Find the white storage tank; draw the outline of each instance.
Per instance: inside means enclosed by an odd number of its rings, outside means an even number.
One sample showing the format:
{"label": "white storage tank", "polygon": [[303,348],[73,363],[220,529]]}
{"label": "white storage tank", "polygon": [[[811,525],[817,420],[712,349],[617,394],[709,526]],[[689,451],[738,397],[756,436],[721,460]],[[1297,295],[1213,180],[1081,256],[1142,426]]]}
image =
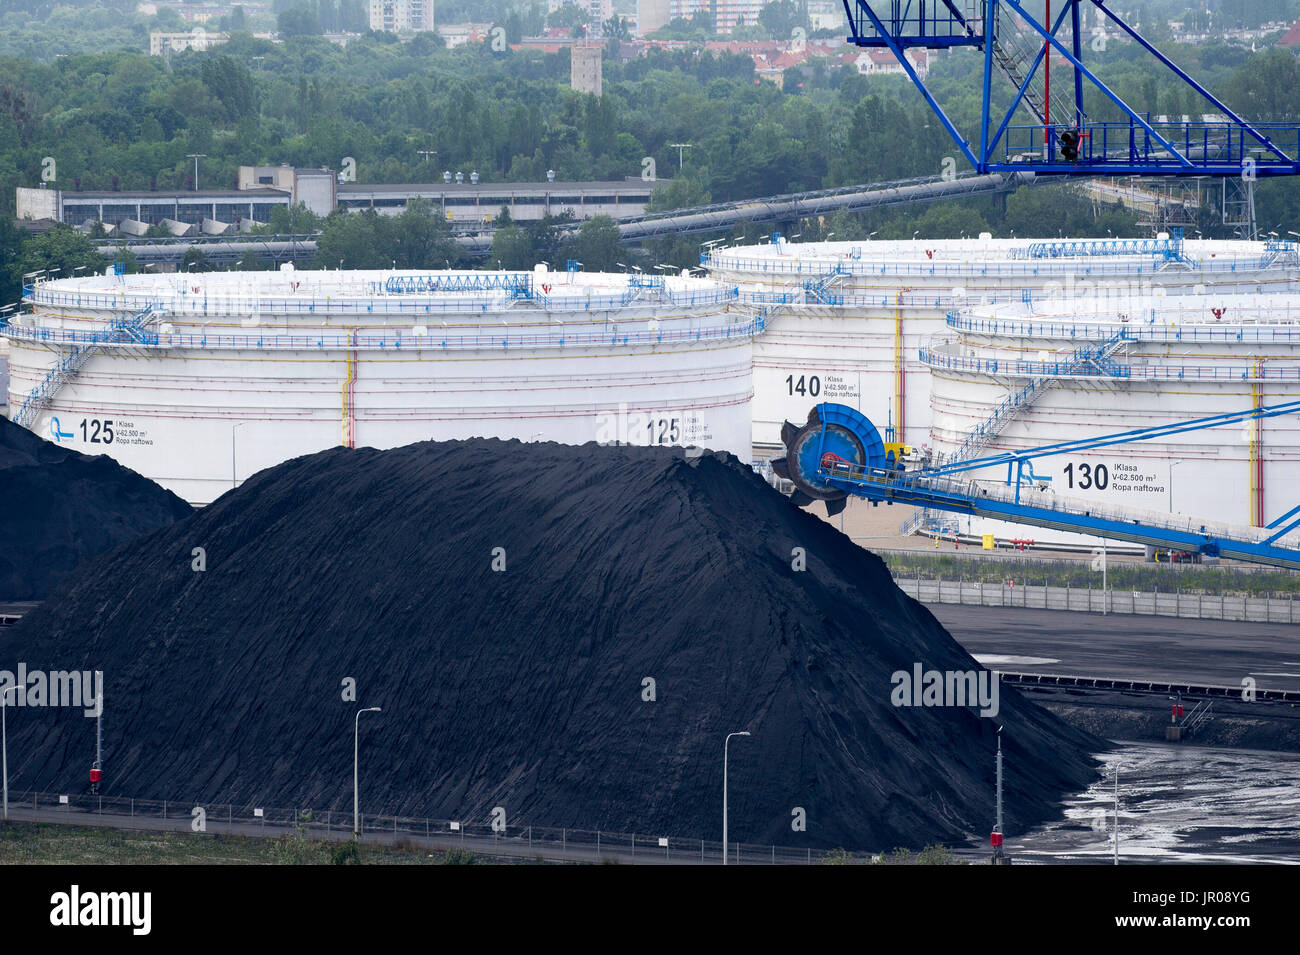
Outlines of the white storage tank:
{"label": "white storage tank", "polygon": [[[968,308],[948,318],[948,334],[929,344],[920,355],[932,376],[932,455],[937,463],[1038,447],[1110,433],[1161,426],[1300,399],[1300,296],[1243,294],[1203,289],[1200,294],[1038,298],[1033,302]],[[1300,416],[1290,414],[1242,424],[1177,433],[1147,441],[1035,459],[1034,476],[1049,481],[1054,492],[1119,505],[1263,527],[1300,503]],[[990,521],[935,515],[962,533],[1096,547],[1095,539]],[[1005,481],[1005,468],[973,472],[976,478]]]}
{"label": "white storage tank", "polygon": [[753,334],[761,327],[749,309],[738,308],[736,287],[701,278],[545,272],[343,272],[311,271],[113,276],[48,281],[27,292],[29,312],[2,330],[11,347],[10,411],[35,431],[81,451],[107,453],[194,503],[206,504],[254,472],[290,458],[337,445],[388,448],[422,440],[482,436],[579,443],[598,441],[702,446],[750,459]]}
{"label": "white storage tank", "polygon": [[1294,243],[1203,240],[1184,240],[1177,234],[1149,240],[1076,240],[993,239],[986,234],[973,239],[800,243],[785,242],[713,250],[702,259],[714,278],[740,286],[742,299],[766,318],[766,331],[755,343],[754,450],[759,458],[779,452],[782,421],[804,422],[810,407],[822,400],[853,405],[883,428],[892,420],[900,441],[922,447],[930,442],[930,370],[919,358],[920,349],[931,337],[944,332],[946,315],[955,308],[1062,295],[1070,298],[1161,291],[1173,295],[1197,290],[1264,292],[1299,290],[1300,260]]}

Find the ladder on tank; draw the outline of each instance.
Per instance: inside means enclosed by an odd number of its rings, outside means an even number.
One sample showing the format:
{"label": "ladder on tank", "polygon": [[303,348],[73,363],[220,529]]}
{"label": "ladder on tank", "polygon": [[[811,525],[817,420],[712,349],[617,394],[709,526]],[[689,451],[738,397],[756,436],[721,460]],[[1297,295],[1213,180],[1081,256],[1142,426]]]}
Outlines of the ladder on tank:
{"label": "ladder on tank", "polygon": [[1124,377],[1121,367],[1110,361],[1114,354],[1130,340],[1125,329],[1121,329],[1104,342],[1080,346],[1062,363],[1055,375],[1038,377],[1012,393],[997,406],[988,418],[970,432],[961,446],[948,457],[945,464],[965,461],[978,455],[1015,417],[1062,377],[1068,377],[1091,369],[1107,377]]}
{"label": "ladder on tank", "polygon": [[14,422],[30,430],[40,412],[49,406],[60,389],[77,375],[100,345],[107,344],[131,344],[154,345],[158,343],[158,334],[149,328],[155,312],[151,303],[139,312],[113,321],[105,330],[89,334],[85,343],[74,345],[67,354],[57,359],[54,365],[41,381],[28,393],[13,418]]}
{"label": "ladder on tank", "polygon": [[845,302],[842,294],[836,294],[835,290],[841,286],[847,271],[838,263],[833,270],[804,285],[805,297],[810,303],[829,305],[841,305]]}

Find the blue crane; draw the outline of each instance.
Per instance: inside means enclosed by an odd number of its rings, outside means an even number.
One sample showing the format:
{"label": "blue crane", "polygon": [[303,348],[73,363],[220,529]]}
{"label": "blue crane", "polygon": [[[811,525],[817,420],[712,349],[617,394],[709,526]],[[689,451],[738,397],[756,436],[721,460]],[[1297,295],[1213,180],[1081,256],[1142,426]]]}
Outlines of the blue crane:
{"label": "blue crane", "polygon": [[[1026,10],[1027,0],[842,0],[851,32],[848,42],[867,49],[884,49],[892,53],[972,166],[980,173],[1028,171],[1041,175],[1101,175],[1246,177],[1286,175],[1300,173],[1300,126],[1288,124],[1252,125],[1197,82],[1101,0],[1058,0],[1054,18],[1052,0],[1044,0],[1045,10],[1041,20]],[[1112,36],[1132,41],[1199,97],[1206,111],[1191,117],[1159,121],[1129,105],[1085,64],[1085,47],[1094,49]],[[965,46],[983,53],[981,126],[973,137],[958,130],[927,87],[917,63],[907,55],[911,50],[954,50]],[[994,74],[1003,75],[1017,92],[1006,111],[992,105]],[[1012,123],[1022,105],[1036,122],[1028,124]],[[1097,25],[1085,36],[1084,10],[1092,10]],[[1102,120],[1102,110],[1120,119]],[[1059,71],[1053,84],[1053,62]]]}
{"label": "blue crane", "polygon": [[[841,511],[850,495],[880,502],[906,504],[1196,553],[1300,569],[1300,550],[1284,539],[1300,526],[1300,504],[1262,528],[1107,506],[1090,499],[1059,497],[1050,490],[1050,478],[1034,475],[1033,462],[1044,457],[1127,444],[1248,421],[1300,413],[1299,400],[1150,427],[1112,433],[933,466],[907,467],[901,445],[883,439],[873,423],[855,408],[827,402],[814,407],[803,427],[787,422],[781,432],[787,455],[770,462],[775,473],[795,484],[794,502],[801,505],[822,499],[831,514]],[[1005,466],[1005,483],[966,480],[961,475]]]}

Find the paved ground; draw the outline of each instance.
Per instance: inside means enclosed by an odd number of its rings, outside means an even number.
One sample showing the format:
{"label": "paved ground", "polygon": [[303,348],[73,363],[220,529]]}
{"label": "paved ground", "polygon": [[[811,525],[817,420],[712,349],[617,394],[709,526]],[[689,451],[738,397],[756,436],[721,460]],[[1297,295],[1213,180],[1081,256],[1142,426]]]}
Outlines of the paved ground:
{"label": "paved ground", "polygon": [[968,651],[977,656],[995,654],[1044,659],[1051,662],[1005,662],[996,664],[1003,670],[1191,682],[1237,686],[1245,676],[1253,676],[1262,688],[1300,689],[1300,626],[1193,620],[1175,618],[1077,613],[1010,608],[986,608],[955,605],[929,605],[930,610]]}

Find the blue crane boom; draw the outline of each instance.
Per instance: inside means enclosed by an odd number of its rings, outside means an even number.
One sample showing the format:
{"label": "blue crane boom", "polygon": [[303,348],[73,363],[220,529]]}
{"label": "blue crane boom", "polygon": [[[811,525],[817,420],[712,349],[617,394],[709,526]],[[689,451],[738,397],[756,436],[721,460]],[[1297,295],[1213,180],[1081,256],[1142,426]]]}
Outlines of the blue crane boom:
{"label": "blue crane boom", "polygon": [[[873,423],[854,408],[832,403],[817,404],[802,428],[787,423],[782,433],[787,455],[771,462],[774,472],[794,482],[796,504],[822,499],[832,513],[841,510],[848,495],[963,514],[1289,568],[1300,569],[1300,541],[1287,539],[1300,525],[1300,505],[1261,529],[1132,508],[1111,507],[1088,499],[1057,496],[1050,488],[1050,479],[1033,474],[1034,459],[1131,443],[1265,418],[1300,413],[1300,400],[981,457],[932,467],[906,468],[896,447],[883,441]],[[961,479],[960,474],[1006,466],[1006,480],[1000,483]]]}

